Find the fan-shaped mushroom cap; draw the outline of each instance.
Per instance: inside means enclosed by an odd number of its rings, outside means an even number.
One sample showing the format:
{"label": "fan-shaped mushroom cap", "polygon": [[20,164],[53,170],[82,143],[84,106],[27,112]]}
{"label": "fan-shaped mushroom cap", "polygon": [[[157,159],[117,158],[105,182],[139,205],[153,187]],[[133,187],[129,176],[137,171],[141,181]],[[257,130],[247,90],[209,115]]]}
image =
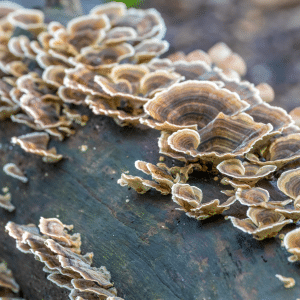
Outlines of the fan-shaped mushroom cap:
{"label": "fan-shaped mushroom cap", "polygon": [[91,292],[95,294],[100,296],[111,297],[115,296],[115,294],[108,291],[108,289],[105,289],[101,287],[94,282],[88,280],[82,279],[72,279],[72,284],[75,289],[80,291],[83,292]]}
{"label": "fan-shaped mushroom cap", "polygon": [[71,283],[72,278],[71,278],[68,276],[57,273],[53,273],[47,276],[48,281],[49,280],[57,285],[57,286],[71,290],[73,290],[73,285]]}
{"label": "fan-shaped mushroom cap", "polygon": [[146,116],[143,110],[143,104],[146,102],[138,99],[124,99],[121,97],[113,97],[112,99],[94,96],[88,96],[85,101],[86,104],[88,104],[90,109],[92,109],[93,113],[99,115],[106,115],[113,118],[116,123],[120,126],[136,125],[139,124],[139,119]]}
{"label": "fan-shaped mushroom cap", "polygon": [[81,241],[80,235],[79,234],[69,235],[66,231],[65,229],[69,230],[73,230],[73,225],[69,225],[69,226],[64,224],[59,220],[55,218],[50,218],[46,219],[42,217],[41,216],[39,226],[41,233],[46,235],[54,239],[55,240],[60,241],[67,245],[68,246],[80,249]]}
{"label": "fan-shaped mushroom cap", "polygon": [[1,1],[0,6],[0,19],[4,18],[9,14],[12,12],[17,11],[15,10],[23,9],[23,7],[22,6],[15,3],[11,1]]}
{"label": "fan-shaped mushroom cap", "polygon": [[147,74],[150,73],[149,68],[144,65],[120,64],[122,65],[118,65],[113,68],[110,74],[110,77],[116,82],[120,80],[126,80],[132,84],[134,85],[139,83],[142,78]]}
{"label": "fan-shaped mushroom cap", "polygon": [[293,222],[291,221],[293,220],[286,220],[268,225],[258,227],[254,224],[250,218],[243,219],[241,220],[237,218],[230,216],[229,217],[233,225],[233,226],[249,234],[252,234],[255,239],[262,240],[266,238],[270,238],[276,236],[281,229],[286,225]]}
{"label": "fan-shaped mushroom cap", "polygon": [[279,133],[283,129],[293,124],[292,118],[289,116],[285,110],[279,107],[272,106],[266,103],[262,103],[257,105],[246,110],[246,114],[247,113],[252,116],[255,122],[260,122],[265,124],[269,123],[273,125],[273,130],[275,131],[279,131]]}
{"label": "fan-shaped mushroom cap", "polygon": [[115,27],[107,32],[102,42],[106,44],[106,45],[110,45],[110,46],[118,44],[125,42],[128,42],[136,39],[137,38],[137,34],[135,30],[133,28],[129,27]]}
{"label": "fan-shaped mushroom cap", "polygon": [[86,96],[87,95],[83,93],[74,89],[63,86],[61,86],[58,90],[58,94],[59,96],[63,101],[67,103],[71,103],[75,105],[80,105],[84,103]]}
{"label": "fan-shaped mushroom cap", "polygon": [[247,233],[252,234],[255,239],[261,240],[266,238],[270,238],[276,236],[281,229],[286,225],[293,222],[292,220],[285,220],[285,217],[279,213],[269,209],[262,208],[250,207],[247,212],[248,218],[241,220],[234,217],[229,217],[234,227],[235,227]]}
{"label": "fan-shaped mushroom cap", "polygon": [[[209,79],[201,78],[203,75],[211,72],[211,67],[204,62],[203,61],[187,62],[183,61],[179,61],[172,64],[173,67],[175,72],[185,77],[185,80],[198,80],[199,78],[203,81],[204,81]],[[214,79],[215,83],[217,82]]]}
{"label": "fan-shaped mushroom cap", "polygon": [[95,81],[95,76],[99,74],[86,68],[82,65],[79,65],[75,67],[77,68],[65,70],[66,74],[66,75],[64,79],[64,85],[69,88],[83,92],[83,93],[95,95],[103,97],[107,97],[106,93],[104,93],[103,89]]}
{"label": "fan-shaped mushroom cap", "polygon": [[[189,157],[184,153],[179,152],[172,149],[168,143],[168,139],[172,133],[165,131],[161,131],[161,135],[158,141],[159,153],[160,153],[178,160],[180,161],[187,162],[188,160],[191,161],[191,157]],[[142,118],[140,121],[143,120]],[[197,160],[196,158],[195,161]]]}
{"label": "fan-shaped mushroom cap", "polygon": [[238,188],[236,192],[236,197],[239,202],[244,205],[251,206],[260,206],[264,203],[266,203],[269,201],[270,195],[269,197],[269,192],[266,190],[261,188],[257,188],[245,189]]}
{"label": "fan-shaped mushroom cap", "polygon": [[[3,263],[0,263],[0,287],[3,288],[7,288],[14,292],[14,293],[18,293],[19,291],[19,286],[14,279],[11,270],[8,269],[5,262],[1,262]],[[3,299],[5,298],[0,298]]]}
{"label": "fan-shaped mushroom cap", "polygon": [[45,30],[46,27],[44,23],[44,15],[42,11],[33,9],[19,9],[7,15],[8,21],[14,26],[19,27],[25,30],[27,30],[35,34],[37,34],[44,30]]}
{"label": "fan-shaped mushroom cap", "polygon": [[31,253],[30,248],[30,246],[23,242],[22,243],[22,238],[25,233],[27,232],[31,233],[35,235],[39,235],[39,232],[37,228],[34,224],[22,225],[15,224],[14,222],[8,222],[5,227],[5,229],[8,233],[9,235],[15,239],[16,239],[16,246],[21,252],[26,253]]}
{"label": "fan-shaped mushroom cap", "polygon": [[153,181],[143,179],[143,178],[136,176],[127,175],[123,173],[122,173],[120,179],[116,182],[122,186],[128,186],[132,188],[137,192],[141,194],[145,193],[152,188],[153,188],[160,192],[164,195],[166,195],[170,193],[170,191],[169,187],[163,186]]}
{"label": "fan-shaped mushroom cap", "polygon": [[50,54],[41,52],[37,54],[36,59],[37,62],[41,68],[45,69],[50,66],[54,65],[58,65],[63,66],[67,68],[71,68],[75,66],[74,65],[68,62],[67,63],[61,54],[59,58],[59,55],[53,56],[54,52],[49,51],[49,53],[53,53],[52,54],[51,56]]}
{"label": "fan-shaped mushroom cap", "polygon": [[257,163],[262,164],[274,164],[278,166],[278,168],[290,161],[295,160],[300,157],[300,134],[298,133],[294,133],[296,134],[291,134],[277,138],[270,146],[267,152],[266,156],[266,160],[267,161],[263,162],[258,161]]}
{"label": "fan-shaped mushroom cap", "polygon": [[291,256],[287,259],[291,262],[294,262],[300,260],[300,228],[297,228],[287,233],[284,238],[283,243],[287,251],[293,254],[293,256]]}
{"label": "fan-shaped mushroom cap", "polygon": [[45,133],[41,133],[35,132],[17,137],[13,137],[11,141],[13,144],[17,144],[22,147],[21,148],[27,152],[32,153],[43,156],[43,160],[46,162],[56,162],[62,159],[64,157],[63,156],[56,153],[56,149],[54,147],[48,150],[47,151],[47,147],[49,140],[49,134]]}
{"label": "fan-shaped mushroom cap", "polygon": [[181,206],[181,208],[177,208],[178,210],[182,210],[186,212],[186,214],[190,217],[196,218],[198,220],[202,220],[212,216],[216,214],[220,214],[224,211],[229,209],[232,204],[236,201],[235,197],[229,198],[225,203],[221,204],[219,200],[216,199],[206,203],[202,203],[203,195],[201,189],[197,188],[197,187],[186,184],[177,183],[172,186],[172,197],[173,201]]}
{"label": "fan-shaped mushroom cap", "polygon": [[56,253],[60,263],[62,267],[73,271],[80,274],[84,279],[94,281],[98,283],[101,287],[108,288],[114,285],[108,280],[106,275],[98,268],[94,268],[89,265],[84,259],[81,255],[77,255],[70,250],[62,246],[51,239],[46,239],[45,244],[52,252]]}
{"label": "fan-shaped mushroom cap", "polygon": [[153,58],[148,64],[147,62],[147,67],[152,71],[160,70],[171,71],[169,72],[174,71],[174,67],[172,63],[169,59],[165,58],[164,59],[158,58]]}
{"label": "fan-shaped mushroom cap", "polygon": [[29,95],[23,95],[21,99],[21,105],[22,109],[26,111],[34,120],[36,124],[37,124],[42,128],[53,128],[61,126],[70,126],[72,122],[68,120],[65,116],[61,116],[60,113],[61,106],[58,102],[56,97],[52,97],[51,95],[46,95],[42,98],[28,94]]}
{"label": "fan-shaped mushroom cap", "polygon": [[108,17],[105,15],[85,15],[87,16],[82,16],[72,19],[67,25],[67,30],[69,34],[72,34],[80,31],[84,31],[91,30],[91,31],[104,30],[106,31],[110,29],[110,23]]}
{"label": "fan-shaped mushroom cap", "polygon": [[168,72],[164,70],[158,70],[147,74],[141,79],[140,84],[140,92],[147,97],[152,98],[155,94],[164,90],[184,79],[185,78],[176,73],[170,72]]}
{"label": "fan-shaped mushroom cap", "polygon": [[158,39],[154,38],[152,39],[144,40],[136,46],[135,47],[135,54],[134,56],[138,63],[144,63],[148,62],[152,59],[159,56],[168,51],[169,47],[169,43],[166,41],[162,41]]}
{"label": "fan-shaped mushroom cap", "polygon": [[15,210],[15,206],[11,204],[11,195],[12,194],[8,193],[4,195],[0,195],[0,207],[1,207],[9,211],[9,212],[13,212],[11,211]]}
{"label": "fan-shaped mushroom cap", "polygon": [[287,288],[291,288],[295,286],[295,280],[292,278],[285,277],[279,274],[274,275],[282,282],[284,283],[284,287]]}
{"label": "fan-shaped mushroom cap", "polygon": [[295,200],[300,194],[300,168],[296,168],[298,169],[289,170],[282,173],[277,182],[277,187],[286,195]]}
{"label": "fan-shaped mushroom cap", "polygon": [[70,57],[70,61],[75,64],[80,63],[84,64],[88,68],[92,70],[96,70],[104,72],[111,70],[111,68],[121,61],[134,55],[134,49],[131,45],[126,43],[122,43],[114,46],[109,46],[87,47],[81,51],[81,55],[78,56],[74,59]]}
{"label": "fan-shaped mushroom cap", "polygon": [[259,166],[259,165],[246,162],[242,162],[237,159],[231,159],[221,162],[216,168],[223,174],[230,177],[234,178],[235,180],[250,183],[255,183],[261,179],[262,179],[273,173],[277,168],[276,166],[272,165]]}
{"label": "fan-shaped mushroom cap", "polygon": [[199,132],[188,129],[182,129],[172,134],[168,139],[169,146],[174,150],[202,160],[210,160],[215,164],[225,159],[233,158],[248,152],[255,143],[272,130],[272,125],[268,124],[257,123],[253,121],[252,117],[244,113],[241,113],[235,116],[227,116],[220,112],[217,117]]}
{"label": "fan-shaped mushroom cap", "polygon": [[66,29],[64,25],[63,25],[59,22],[55,21],[51,21],[48,25],[47,28],[47,32],[49,32],[49,34],[54,35],[54,33],[61,29]]}
{"label": "fan-shaped mushroom cap", "polygon": [[10,38],[10,39],[7,45],[10,52],[14,55],[18,57],[23,58],[25,57],[25,54],[21,46],[21,41],[22,37],[26,37],[24,36],[17,36],[19,37],[14,37]]}
{"label": "fan-shaped mushroom cap", "polygon": [[6,71],[10,74],[16,77],[19,77],[28,73],[28,67],[21,61],[14,61],[10,63],[8,63],[5,67]]}
{"label": "fan-shaped mushroom cap", "polygon": [[42,78],[45,82],[58,88],[63,85],[64,78],[65,74],[65,68],[62,66],[49,66],[49,67],[45,69],[43,73]]}
{"label": "fan-shaped mushroom cap", "polygon": [[107,3],[96,6],[92,9],[91,8],[90,14],[95,15],[101,15],[106,14],[109,19],[111,24],[113,24],[122,16],[126,14],[127,8],[125,3],[112,1],[112,2]]}
{"label": "fan-shaped mushroom cap", "polygon": [[9,163],[5,165],[4,164],[3,170],[6,174],[17,179],[18,179],[24,183],[28,182],[28,179],[18,167],[13,163]]}
{"label": "fan-shaped mushroom cap", "polygon": [[[287,218],[287,219],[291,219],[295,222],[298,222],[300,219],[300,210],[298,206],[294,202],[294,209],[292,209],[280,207],[275,208],[275,211],[281,214]],[[288,201],[292,201],[290,200],[286,200],[286,202]]]}
{"label": "fan-shaped mushroom cap", "polygon": [[161,16],[159,12],[155,9],[149,9],[143,10],[132,8],[128,9],[126,14],[121,17],[116,21],[115,26],[120,27],[131,27],[136,30],[138,35],[137,40],[143,40],[148,39],[153,37],[161,39],[165,36],[166,28],[164,21]]}
{"label": "fan-shaped mushroom cap", "polygon": [[141,122],[147,125],[160,130],[175,131],[184,128],[202,129],[217,116],[219,112],[223,112],[229,115],[233,115],[247,108],[248,104],[240,99],[237,94],[229,92],[228,90],[220,89],[216,84],[211,82],[191,81],[181,82],[183,83],[174,84],[168,89],[158,94],[156,94],[152,101],[148,102],[144,107],[145,112],[149,114],[154,119],[158,121],[146,120]]}
{"label": "fan-shaped mushroom cap", "polygon": [[275,97],[275,93],[273,89],[269,84],[265,83],[261,83],[255,87],[258,89],[261,97],[263,101],[268,103],[273,101]]}

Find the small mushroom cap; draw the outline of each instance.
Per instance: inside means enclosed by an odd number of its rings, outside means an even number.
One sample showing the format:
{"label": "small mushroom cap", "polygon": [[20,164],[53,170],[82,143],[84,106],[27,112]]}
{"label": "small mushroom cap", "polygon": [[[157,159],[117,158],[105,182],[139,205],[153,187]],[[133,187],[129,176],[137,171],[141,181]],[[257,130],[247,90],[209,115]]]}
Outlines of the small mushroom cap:
{"label": "small mushroom cap", "polygon": [[63,85],[63,82],[65,74],[65,68],[62,66],[49,66],[49,67],[45,69],[43,73],[42,78],[45,82],[54,86],[58,88]]}
{"label": "small mushroom cap", "polygon": [[61,274],[59,274],[53,273],[49,275],[48,274],[47,279],[54,283],[58,286],[64,288],[65,288],[72,291],[73,289],[73,285],[71,283],[72,278],[71,278],[68,276]]}
{"label": "small mushroom cap", "polygon": [[91,292],[96,294],[97,295],[109,297],[114,297],[115,295],[106,289],[100,287],[94,282],[88,280],[82,279],[72,279],[72,284],[74,288],[82,292]]}
{"label": "small mushroom cap", "polygon": [[95,77],[95,76],[99,74],[95,72],[86,68],[83,65],[79,65],[75,67],[77,68],[65,70],[66,74],[66,75],[64,79],[64,85],[69,88],[71,88],[75,90],[83,92],[83,93],[95,95],[103,97],[108,96],[104,92],[102,88],[94,81]]}
{"label": "small mushroom cap", "polygon": [[165,187],[153,181],[143,179],[143,178],[136,176],[127,175],[123,173],[122,173],[120,179],[116,182],[122,186],[128,186],[136,190],[137,193],[143,194],[145,193],[152,188],[153,188],[160,192],[164,195],[170,194],[170,190],[169,186]]}
{"label": "small mushroom cap", "polygon": [[0,6],[0,19],[4,18],[10,13],[23,8],[22,6],[15,3],[11,1],[1,1]]}
{"label": "small mushroom cap", "polygon": [[17,179],[18,179],[24,183],[28,182],[28,179],[18,167],[13,163],[8,163],[3,167],[3,171],[8,175]]}
{"label": "small mushroom cap", "polygon": [[27,152],[32,153],[39,155],[44,156],[46,160],[48,159],[50,160],[46,162],[56,162],[62,159],[64,157],[61,155],[56,154],[56,149],[54,148],[49,149],[51,150],[47,150],[47,146],[49,141],[49,134],[43,132],[43,133],[34,132],[29,134],[24,135],[17,137],[13,137],[11,141],[13,144],[17,144],[22,147],[21,148]]}
{"label": "small mushroom cap", "polygon": [[25,54],[21,46],[21,38],[26,36],[17,36],[19,37],[14,37],[10,38],[10,39],[7,46],[8,46],[9,51],[14,55],[18,57],[24,58],[25,56]]}
{"label": "small mushroom cap", "polygon": [[128,9],[126,14],[121,17],[116,21],[115,26],[120,27],[131,27],[135,29],[138,35],[137,40],[143,40],[148,39],[154,37],[158,39],[162,39],[165,35],[166,31],[166,27],[164,21],[159,12],[155,9],[151,9],[141,10],[133,8]]}
{"label": "small mushroom cap", "polygon": [[10,212],[14,211],[15,210],[15,206],[11,204],[11,195],[12,194],[8,193],[4,195],[0,195],[0,207],[1,207],[9,211]]}
{"label": "small mushroom cap", "polygon": [[275,276],[282,282],[284,283],[284,287],[287,288],[291,288],[295,286],[295,280],[292,278],[285,277],[281,275],[277,274]]}
{"label": "small mushroom cap", "polygon": [[37,34],[44,30],[45,29],[44,20],[44,15],[42,11],[33,9],[20,9],[13,12],[8,15],[8,20],[12,25],[17,27],[17,26],[25,30],[27,30],[36,34]]}
{"label": "small mushroom cap", "polygon": [[152,101],[149,101],[144,107],[145,112],[149,114],[153,119],[166,123],[184,127],[186,126],[197,125],[199,129],[203,128],[217,116],[219,112],[223,112],[229,115],[233,115],[247,108],[248,104],[243,101],[241,101],[237,94],[229,92],[228,90],[220,89],[215,83],[203,81],[185,81],[187,82],[178,83],[173,85],[168,89],[156,94]]}
{"label": "small mushroom cap", "polygon": [[294,254],[297,258],[298,261],[300,258],[300,228],[297,228],[291,231],[286,234],[283,241],[284,245],[288,252]]}
{"label": "small mushroom cap", "polygon": [[243,164],[240,160],[236,159],[231,159],[221,162],[217,167],[217,168],[221,173],[225,175],[244,182],[256,182],[264,178],[275,171],[277,167],[273,165],[269,165],[261,166],[258,165],[245,162]]}
{"label": "small mushroom cap", "polygon": [[268,202],[270,197],[268,191],[264,189],[260,188],[244,189],[238,188],[236,193],[236,197],[239,202],[244,205],[251,206],[259,206],[263,203],[264,203]]}
{"label": "small mushroom cap", "polygon": [[[247,215],[253,222],[257,227],[266,226],[268,226],[274,224],[274,223],[283,221],[286,218],[281,214],[272,210],[264,208],[250,207],[247,212]],[[263,202],[265,199],[266,195],[263,195],[264,192],[261,192]]]}
{"label": "small mushroom cap", "polygon": [[[185,80],[198,80],[200,79],[204,81],[209,79],[203,77],[204,75],[211,72],[212,71],[210,66],[204,62],[203,61],[187,62],[183,61],[180,61],[173,63],[174,71],[185,77]],[[215,81],[216,84],[216,80],[212,80]]]}
{"label": "small mushroom cap", "polygon": [[[241,230],[246,233],[251,234],[252,234],[254,238],[258,240],[262,240],[266,238],[270,238],[276,236],[278,233],[284,226],[293,222],[292,220],[284,220],[269,224],[270,225],[262,225],[262,224],[258,227],[256,226],[250,218],[248,218],[241,220],[237,218],[230,216],[229,217],[233,225],[233,226]],[[248,210],[252,209],[254,208],[248,208],[250,209]]]}
{"label": "small mushroom cap", "polygon": [[109,19],[111,24],[113,24],[122,16],[126,14],[127,8],[126,4],[121,2],[119,2],[111,1],[111,2],[103,4],[96,6],[92,9],[91,8],[90,14],[95,15],[101,15],[106,14]]}
{"label": "small mushroom cap", "polygon": [[67,30],[69,34],[72,34],[76,32],[83,31],[91,30],[92,31],[103,30],[107,31],[110,27],[110,23],[108,17],[105,15],[88,15],[84,16],[81,16],[73,19],[69,22],[67,26]]}
{"label": "small mushroom cap", "polygon": [[133,28],[129,27],[115,27],[107,32],[105,37],[102,42],[106,44],[107,45],[114,45],[125,42],[131,41],[136,39],[137,38],[137,34],[135,30]]}
{"label": "small mushroom cap", "polygon": [[261,97],[263,101],[268,103],[273,101],[275,97],[275,93],[273,89],[269,84],[265,83],[261,83],[255,87],[259,90],[260,96]]}
{"label": "small mushroom cap", "polygon": [[135,52],[133,47],[127,43],[123,43],[113,46],[105,46],[91,47],[87,47],[81,50],[81,54],[74,59],[70,58],[70,61],[75,64],[79,63],[84,64],[88,68],[92,70],[105,70],[109,71],[114,66],[118,63],[125,59],[133,56]]}
{"label": "small mushroom cap", "polygon": [[[13,277],[12,271],[8,269],[5,262],[1,262],[3,263],[0,263],[0,287],[3,288],[7,288],[14,292],[14,293],[18,293],[19,291],[19,286]],[[5,298],[0,298],[3,299]]]}
{"label": "small mushroom cap", "polygon": [[172,186],[172,200],[176,203],[180,205],[182,209],[183,210],[187,212],[194,208],[198,207],[201,203],[202,202],[203,196],[202,190],[194,186],[190,186],[189,184],[184,184],[178,183]]}
{"label": "small mushroom cap", "polygon": [[207,160],[211,160],[215,164],[221,161],[241,155],[250,151],[252,147],[257,141],[261,139],[272,130],[272,124],[267,124],[257,123],[253,121],[252,117],[244,113],[240,113],[235,116],[227,116],[220,112],[217,117],[199,132],[188,129],[183,129],[176,132],[169,136],[168,141],[169,146],[174,150],[192,156],[192,157]]}
{"label": "small mushroom cap", "polygon": [[148,62],[153,58],[157,57],[168,51],[169,47],[169,43],[166,41],[162,41],[158,39],[152,38],[154,39],[144,40],[135,47],[135,53],[134,57],[137,59],[138,63],[147,62]]}
{"label": "small mushroom cap", "polygon": [[61,106],[58,102],[56,96],[52,97],[51,95],[47,95],[42,98],[28,94],[21,97],[21,105],[22,109],[34,119],[35,123],[39,125],[42,128],[53,128],[61,126],[70,126],[71,122],[65,116],[61,116],[60,113]]}
{"label": "small mushroom cap", "polygon": [[280,137],[275,139],[270,146],[266,155],[266,161],[264,162],[257,161],[257,163],[262,164],[274,164],[278,166],[278,168],[290,161],[295,160],[300,157],[300,133],[297,133],[293,134],[289,134],[286,136],[282,136]]}
{"label": "small mushroom cap", "polygon": [[86,97],[86,94],[83,93],[74,89],[63,86],[61,86],[58,90],[58,94],[61,99],[65,102],[67,103],[71,103],[76,105],[80,105],[83,104]]}
{"label": "small mushroom cap", "polygon": [[231,197],[224,203],[220,205],[220,201],[217,199],[209,201],[210,202],[202,203],[203,195],[201,189],[197,188],[197,187],[186,184],[177,183],[172,186],[172,200],[181,206],[178,210],[182,210],[186,212],[186,214],[190,217],[196,218],[198,220],[202,220],[210,217],[216,214],[220,214],[225,210],[229,209],[230,205],[236,201],[235,197]]}
{"label": "small mushroom cap", "polygon": [[300,194],[300,168],[296,168],[298,169],[294,169],[283,172],[279,178],[277,182],[277,187],[286,195],[292,198],[292,199],[296,199]]}

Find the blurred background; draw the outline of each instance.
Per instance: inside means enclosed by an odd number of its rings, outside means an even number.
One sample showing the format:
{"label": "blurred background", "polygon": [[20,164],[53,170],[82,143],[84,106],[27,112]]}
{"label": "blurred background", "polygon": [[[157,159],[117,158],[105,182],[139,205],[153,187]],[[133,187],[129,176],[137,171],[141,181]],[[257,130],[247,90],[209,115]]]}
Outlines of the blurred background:
{"label": "blurred background", "polygon": [[[244,58],[248,66],[246,79],[255,84],[262,82],[267,82],[273,87],[276,93],[276,98],[273,104],[284,108],[289,111],[300,105],[300,0],[171,0],[137,0],[122,1],[131,7],[148,8],[154,7],[162,14],[167,26],[166,40],[170,43],[170,53],[177,51],[189,52],[196,49],[201,49],[206,51],[217,42],[222,41],[226,43]],[[48,20],[55,19],[63,23],[67,22],[68,18],[87,13],[95,6],[109,1],[91,0],[15,0],[15,2],[29,8],[38,8],[44,11]]]}

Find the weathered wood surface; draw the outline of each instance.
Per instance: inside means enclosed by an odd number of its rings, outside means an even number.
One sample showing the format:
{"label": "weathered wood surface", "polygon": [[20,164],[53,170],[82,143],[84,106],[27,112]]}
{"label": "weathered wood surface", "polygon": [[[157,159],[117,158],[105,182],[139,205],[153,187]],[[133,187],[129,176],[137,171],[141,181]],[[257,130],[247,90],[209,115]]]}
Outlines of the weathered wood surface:
{"label": "weathered wood surface", "polygon": [[[296,299],[299,295],[300,274],[299,265],[287,262],[288,253],[282,249],[278,238],[265,241],[256,241],[252,237],[234,229],[229,221],[225,221],[223,217],[217,217],[201,222],[189,218],[175,210],[176,205],[171,201],[170,196],[162,196],[155,191],[141,195],[117,185],[117,180],[126,169],[133,175],[141,175],[134,167],[134,161],[138,159],[156,163],[159,157],[157,149],[158,132],[131,128],[120,128],[110,119],[93,115],[84,109],[91,119],[85,127],[79,128],[76,134],[62,143],[51,142],[66,159],[55,165],[45,165],[39,157],[24,153],[18,146],[13,147],[9,142],[11,137],[20,135],[31,130],[10,122],[1,123],[0,138],[0,167],[9,162],[19,163],[29,176],[29,183],[24,184],[0,172],[0,187],[8,186],[12,195],[12,202],[17,208],[13,214],[0,209],[0,258],[5,260],[14,273],[22,291],[21,296],[29,300],[67,299],[68,291],[59,288],[46,280],[46,275],[42,270],[43,264],[34,260],[33,256],[24,254],[15,249],[15,241],[4,232],[4,226],[9,220],[21,224],[38,223],[40,217],[58,217],[66,224],[74,224],[74,231],[81,233],[84,253],[90,251],[95,253],[94,266],[105,265],[111,273],[120,296],[128,300],[158,300],[247,299],[251,300],[272,299]],[[233,44],[250,65],[249,79],[253,77],[252,67],[267,64],[272,75],[269,83],[279,83],[275,91],[283,90],[276,102],[289,110],[295,107],[300,98],[289,96],[289,87],[293,87],[293,96],[299,87],[299,77],[290,78],[290,67],[299,64],[299,51],[291,50],[283,56],[282,47],[277,48],[276,38],[291,39],[290,46],[298,45],[295,37],[299,36],[299,30],[284,31],[280,28],[263,36],[258,36],[245,52],[245,42]],[[224,9],[225,21],[208,17],[214,15],[207,9],[201,16],[199,8],[189,14],[179,13],[174,1],[174,11],[167,12],[167,3],[158,0],[146,4],[161,10],[169,28],[167,39],[171,44],[171,49],[190,51],[197,48],[207,49],[220,39],[221,32],[209,37],[209,25],[218,24],[217,29],[228,24],[231,13]],[[225,188],[203,174],[197,174],[189,181],[204,190],[205,199],[225,199],[219,191]],[[292,289],[285,289],[274,274],[280,274],[296,279],[296,286]],[[195,28],[198,23],[202,35],[185,35],[176,36],[176,27]],[[223,34],[225,43],[232,41],[230,30],[225,28]],[[269,188],[273,197],[282,197],[269,184]],[[88,145],[88,152],[80,152],[80,145]],[[283,103],[284,97],[292,100]],[[197,36],[196,44],[190,44]],[[282,68],[276,73],[276,65]]]}

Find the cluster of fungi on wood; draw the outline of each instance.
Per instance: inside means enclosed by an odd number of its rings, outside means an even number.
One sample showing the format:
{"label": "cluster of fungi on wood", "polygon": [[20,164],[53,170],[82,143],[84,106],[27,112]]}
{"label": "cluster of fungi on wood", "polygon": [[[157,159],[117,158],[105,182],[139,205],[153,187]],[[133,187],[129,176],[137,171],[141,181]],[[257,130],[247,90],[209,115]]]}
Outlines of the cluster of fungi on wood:
{"label": "cluster of fungi on wood", "polygon": [[121,300],[123,299],[116,296],[117,292],[111,281],[111,276],[109,271],[103,266],[97,268],[91,266],[93,257],[93,253],[81,254],[81,239],[80,234],[76,233],[71,235],[67,232],[73,229],[73,225],[66,225],[55,218],[48,218],[50,219],[40,218],[39,229],[33,224],[21,225],[10,222],[6,225],[6,229],[11,237],[16,240],[16,247],[24,253],[29,253],[34,254],[35,258],[45,264],[43,271],[50,274],[46,278],[60,287],[70,290],[69,298],[73,300],[94,299]]}
{"label": "cluster of fungi on wood", "polygon": [[[165,58],[158,58],[168,51],[169,43],[163,39],[166,29],[160,14],[154,9],[128,9],[119,1],[94,7],[88,15],[75,18],[65,26],[55,21],[45,24],[43,13],[37,10],[30,10],[11,3],[0,3],[0,121],[8,119],[31,128],[35,131],[18,137],[12,137],[11,142],[18,145],[27,152],[42,156],[44,163],[55,163],[63,159],[63,155],[57,153],[55,148],[47,149],[50,138],[62,139],[75,133],[74,123],[84,126],[88,119],[75,108],[86,105],[94,114],[110,116],[119,126],[141,126],[162,132],[158,142],[159,153],[181,162],[181,166],[169,167],[163,163],[153,164],[138,160],[135,165],[137,169],[151,176],[152,180],[125,174],[118,181],[119,185],[132,187],[139,193],[144,193],[153,188],[165,195],[171,194],[173,199],[188,216],[200,220],[229,211],[237,202],[246,208],[245,219],[228,216],[235,227],[259,240],[276,236],[283,227],[300,219],[300,169],[294,169],[294,164],[300,156],[300,142],[299,114],[297,109],[289,114],[284,109],[267,104],[274,99],[274,92],[269,85],[262,83],[256,86],[242,79],[247,69],[244,60],[223,43],[218,43],[207,52],[196,50],[188,54],[177,52]],[[16,239],[18,249],[26,253],[32,253],[45,263],[45,271],[50,273],[48,279],[72,291],[70,299],[118,299],[111,282],[109,272],[103,267],[98,269],[90,267],[92,255],[80,255],[80,235],[68,235],[65,229],[70,229],[56,219],[41,219],[40,227],[42,236],[34,225],[21,226],[10,222],[6,227],[10,235]],[[222,191],[229,199],[223,203],[218,199],[207,201],[200,188],[188,184],[189,175],[195,170],[205,172],[209,169],[223,177],[222,183],[232,187]],[[300,232],[296,229],[285,236],[283,244],[293,256],[288,259],[293,262],[300,259]],[[271,198],[267,190],[256,185],[261,179],[273,180],[278,179],[278,187],[289,199],[284,202]],[[17,166],[9,164],[3,169],[6,173],[24,182],[28,180]],[[0,197],[0,206],[13,210],[10,200],[10,193]],[[25,34],[16,35],[16,28]]]}

